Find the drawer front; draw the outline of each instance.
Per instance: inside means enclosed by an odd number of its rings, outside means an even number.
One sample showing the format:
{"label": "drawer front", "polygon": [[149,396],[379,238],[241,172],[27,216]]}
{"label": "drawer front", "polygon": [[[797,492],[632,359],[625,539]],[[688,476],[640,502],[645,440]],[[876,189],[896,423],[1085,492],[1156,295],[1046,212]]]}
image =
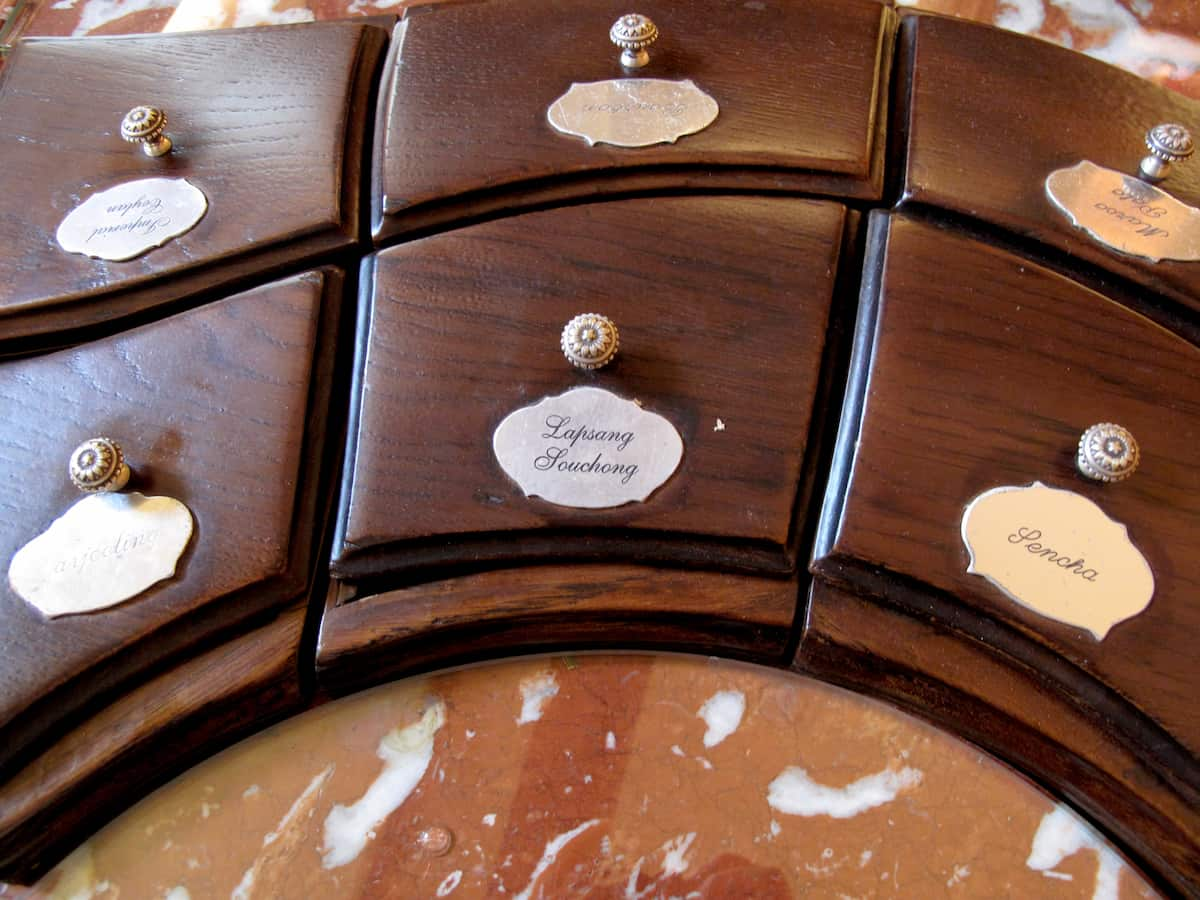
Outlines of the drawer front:
{"label": "drawer front", "polygon": [[[1200,103],[1162,89],[1127,72],[1042,41],[959,20],[906,13],[901,30],[897,80],[904,86],[897,104],[897,121],[906,122],[907,142],[901,204],[921,204],[976,218],[1024,238],[1031,238],[1071,256],[1071,265],[1096,266],[1168,296],[1194,310],[1200,309],[1200,262],[1152,261],[1112,251],[1073,226],[1048,198],[1044,180],[1054,171],[1075,166],[1081,160],[1136,176],[1148,128],[1173,121],[1200,131]],[[1174,165],[1161,187],[1188,205],[1200,207],[1200,165],[1193,161]]]}
{"label": "drawer front", "polygon": [[[25,42],[14,52],[0,80],[0,158],[0,242],[7,249],[0,259],[0,349],[23,349],[22,340],[62,346],[70,333],[160,304],[228,292],[268,269],[300,264],[354,245],[358,232],[364,123],[370,84],[386,43],[386,31],[369,25],[328,24],[181,35]],[[134,259],[118,263],[64,251],[55,236],[64,217],[89,197],[122,183],[158,177],[185,178],[205,195],[208,209],[192,230]],[[173,150],[154,159],[121,138],[122,117],[140,103],[164,109]]]}
{"label": "drawer front", "polygon": [[[576,197],[675,187],[807,190],[831,195],[878,198],[882,182],[881,108],[889,72],[894,13],[872,0],[819,0],[805,4],[649,3],[637,8],[656,23],[660,35],[644,68],[624,69],[608,32],[620,9],[594,0],[538,0],[519,3],[438,4],[408,10],[397,30],[381,93],[376,170],[376,237],[383,239],[472,215]],[[547,109],[573,85],[621,78],[691,80],[716,102],[720,112],[710,126],[672,142],[634,148],[595,143],[557,132],[547,120]]]}
{"label": "drawer front", "polygon": [[[333,562],[336,575],[357,578],[471,562],[585,558],[659,560],[782,574],[794,571],[795,516],[812,476],[807,457],[810,421],[819,384],[845,215],[839,205],[790,199],[678,198],[616,202],[552,210],[480,225],[381,251],[365,268],[352,433]],[[526,496],[493,454],[493,432],[510,413],[583,385],[605,389],[667,419],[683,440],[683,458],[674,474],[644,502],[585,510]],[[608,315],[621,331],[616,363],[589,374],[572,369],[559,347],[560,332],[572,316],[589,311]]]}
{"label": "drawer front", "polygon": [[67,721],[95,699],[185,647],[274,606],[305,596],[316,568],[316,548],[325,515],[319,492],[341,275],[331,270],[304,274],[75,349],[0,364],[0,554],[6,573],[15,552],[44,531],[82,496],[67,478],[67,458],[80,441],[99,434],[118,440],[133,471],[128,490],[180,500],[192,512],[193,532],[173,575],[132,598],[103,610],[46,619],[16,594],[6,577],[0,589],[0,628],[6,639],[0,668],[0,764],[32,745],[52,724]]}
{"label": "drawer front", "polygon": [[[1200,717],[1193,699],[1200,685],[1193,644],[1199,625],[1200,557],[1194,552],[1200,512],[1200,470],[1194,460],[1200,432],[1200,349],[1123,307],[1023,259],[912,220],[877,215],[872,228],[870,275],[859,325],[855,380],[839,443],[841,470],[827,503],[813,569],[824,577],[854,585],[859,573],[874,578],[880,569],[953,596],[964,616],[951,627],[984,628],[983,622],[1000,622],[1033,644],[1049,648],[1151,717],[1193,755],[1200,750]],[[1146,559],[1156,580],[1153,598],[1144,611],[1115,625],[1101,641],[1086,630],[1037,613],[1010,599],[986,578],[968,572],[969,556],[960,531],[965,508],[977,495],[1000,486],[1025,486],[1036,482],[1082,495],[1128,529],[1128,538]],[[1141,465],[1127,481],[1105,485],[1076,473],[1076,449],[1082,431],[1103,421],[1129,428],[1141,447]],[[1121,565],[1114,559],[1095,559],[1097,568]]]}

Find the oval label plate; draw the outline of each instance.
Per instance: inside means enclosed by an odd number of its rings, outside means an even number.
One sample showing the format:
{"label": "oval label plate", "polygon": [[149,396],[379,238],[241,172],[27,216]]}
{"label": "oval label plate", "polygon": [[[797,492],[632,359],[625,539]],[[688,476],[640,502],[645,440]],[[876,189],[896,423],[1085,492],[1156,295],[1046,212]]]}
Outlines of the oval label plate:
{"label": "oval label plate", "polygon": [[111,261],[128,261],[191,230],[204,216],[208,208],[205,194],[184,178],[151,178],[126,182],[93,195],[70,212],[58,227],[56,237],[60,247],[69,252]]}
{"label": "oval label plate", "polygon": [[1046,178],[1045,189],[1050,201],[1077,227],[1105,246],[1122,253],[1158,262],[1165,259],[1184,261],[1200,261],[1200,210],[1187,205],[1161,189],[1138,179],[1084,160],[1073,167],[1054,171]]}
{"label": "oval label plate", "polygon": [[621,147],[635,148],[661,143],[674,143],[678,138],[704,129],[716,119],[719,111],[716,101],[689,80],[626,78],[596,82],[572,84],[569,90],[549,107],[547,114],[550,124],[560,132],[585,139],[589,145],[605,143]]}
{"label": "oval label plate", "polygon": [[978,496],[966,507],[961,526],[962,538],[971,557],[967,572],[985,577],[1015,601],[1041,615],[1090,631],[1100,641],[1114,625],[1143,611],[1149,604],[1155,589],[1154,575],[1143,554],[1130,542],[1126,526],[1109,518],[1097,504],[1076,492],[1052,488],[1037,482],[1027,486],[999,486]]}
{"label": "oval label plate", "polygon": [[674,473],[682,459],[683,441],[670,421],[604,389],[583,386],[510,413],[493,434],[493,450],[502,468],[528,496],[536,496],[556,505],[579,508],[606,508],[644,501]]}
{"label": "oval label plate", "polygon": [[174,574],[177,563],[193,533],[193,518],[186,505],[170,497],[148,497],[136,492],[95,494],[83,498],[13,556],[8,573],[11,586],[18,595],[48,618],[105,609],[129,599]]}

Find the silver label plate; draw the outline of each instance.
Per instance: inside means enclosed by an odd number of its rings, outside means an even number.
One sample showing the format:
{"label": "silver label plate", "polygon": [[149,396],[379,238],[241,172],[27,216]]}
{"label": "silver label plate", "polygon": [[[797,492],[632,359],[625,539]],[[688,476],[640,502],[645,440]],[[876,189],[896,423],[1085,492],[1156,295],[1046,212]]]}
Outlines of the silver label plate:
{"label": "silver label plate", "polygon": [[208,205],[204,193],[184,178],[151,178],[126,182],[93,195],[70,212],[58,227],[56,237],[60,246],[68,252],[111,261],[130,260],[191,230],[205,215]]}
{"label": "silver label plate", "polygon": [[170,497],[148,497],[136,492],[93,494],[78,501],[46,530],[21,548],[12,558],[7,576],[14,591],[48,618],[106,609],[136,596],[159,581],[171,577],[193,531],[193,516],[184,504]]}
{"label": "silver label plate", "polygon": [[549,107],[547,114],[550,124],[561,133],[583,138],[591,145],[601,143],[630,148],[643,147],[661,143],[673,143],[681,137],[701,131],[716,119],[719,111],[717,102],[689,80],[626,78],[587,83],[576,83]]}
{"label": "silver label plate", "polygon": [[536,496],[556,505],[579,508],[606,508],[644,501],[674,473],[682,459],[683,441],[674,426],[665,418],[600,388],[580,387],[513,412],[500,423],[493,435],[493,450],[502,468],[528,496]]}
{"label": "silver label plate", "polygon": [[966,507],[961,524],[962,538],[971,557],[967,572],[985,577],[1015,601],[1041,615],[1091,632],[1100,641],[1114,625],[1140,613],[1149,605],[1156,585],[1149,563],[1130,540],[1125,525],[1110,519],[1096,503],[1078,493],[1035,483],[1025,486],[1000,486],[978,496]]}
{"label": "silver label plate", "polygon": [[1158,262],[1162,260],[1200,261],[1200,210],[1183,203],[1161,189],[1138,179],[1084,160],[1073,167],[1054,171],[1046,178],[1045,187],[1049,199],[1077,227],[1105,246],[1122,253]]}

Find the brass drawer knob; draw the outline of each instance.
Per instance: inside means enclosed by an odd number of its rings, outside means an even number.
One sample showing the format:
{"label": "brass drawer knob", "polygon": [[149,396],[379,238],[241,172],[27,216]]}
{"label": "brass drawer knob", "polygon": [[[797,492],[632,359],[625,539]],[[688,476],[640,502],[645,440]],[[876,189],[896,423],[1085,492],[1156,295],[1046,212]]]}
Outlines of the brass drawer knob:
{"label": "brass drawer knob", "polygon": [[1106,482],[1117,482],[1128,478],[1137,468],[1140,457],[1140,451],[1136,440],[1128,430],[1119,425],[1111,423],[1099,423],[1088,428],[1080,438],[1077,455],[1077,467],[1080,473],[1091,480]]}
{"label": "brass drawer knob", "polygon": [[621,65],[626,68],[641,68],[649,63],[649,55],[646,49],[657,40],[659,33],[656,25],[646,16],[634,13],[621,16],[610,29],[610,40],[623,51],[620,58]]}
{"label": "brass drawer knob", "polygon": [[171,150],[172,142],[164,132],[168,117],[163,110],[148,106],[137,106],[127,113],[121,123],[121,135],[126,142],[140,143],[145,154],[152,157],[162,156]]}
{"label": "brass drawer knob", "polygon": [[1188,158],[1194,153],[1194,142],[1188,130],[1181,125],[1170,123],[1155,125],[1146,133],[1145,143],[1151,154],[1142,159],[1139,168],[1140,177],[1147,181],[1158,182],[1165,178],[1171,164]]}
{"label": "brass drawer knob", "polygon": [[594,313],[585,313],[575,317],[564,327],[561,337],[561,348],[568,361],[577,368],[587,370],[599,369],[613,360],[619,348],[619,335],[617,327],[608,317]]}
{"label": "brass drawer knob", "polygon": [[122,449],[115,441],[106,437],[96,437],[83,442],[72,452],[69,463],[69,474],[72,482],[79,490],[89,493],[118,491],[125,487],[131,475],[130,467],[125,463]]}

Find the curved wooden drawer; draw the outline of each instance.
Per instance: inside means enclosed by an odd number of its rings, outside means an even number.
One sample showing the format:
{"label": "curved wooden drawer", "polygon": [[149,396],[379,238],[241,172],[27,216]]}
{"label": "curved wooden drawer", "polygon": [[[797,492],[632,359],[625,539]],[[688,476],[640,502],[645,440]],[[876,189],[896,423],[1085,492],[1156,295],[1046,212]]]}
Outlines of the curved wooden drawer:
{"label": "curved wooden drawer", "polygon": [[[183,35],[25,41],[15,50],[0,79],[1,158],[0,255],[0,354],[79,340],[81,330],[158,306],[224,295],[269,271],[309,264],[354,246],[358,238],[364,124],[370,88],[387,39],[384,29],[361,24],[330,23]],[[131,261],[109,262],[63,251],[54,237],[62,218],[89,196],[123,182],[160,176],[185,177],[207,196],[208,211],[193,230]],[[149,158],[121,139],[119,126],[126,111],[142,102],[165,108],[174,150],[160,159]]]}
{"label": "curved wooden drawer", "polygon": [[[797,4],[699,2],[677,7],[652,1],[637,8],[656,22],[661,34],[646,68],[623,70],[607,34],[620,9],[596,0],[536,0],[532,2],[437,4],[409,9],[398,26],[381,90],[375,167],[374,230],[378,241],[467,218],[552,202],[648,190],[726,188],[803,191],[834,196],[879,198],[882,184],[882,123],[893,39],[894,12],[874,0],[826,0]],[[547,109],[573,85],[625,77],[692,80],[719,104],[719,116],[707,129],[672,142],[637,149],[595,144],[556,132],[547,121]]]}
{"label": "curved wooden drawer", "polygon": [[190,645],[230,630],[258,613],[308,595],[314,576],[329,492],[325,435],[341,284],[341,274],[328,269],[295,277],[75,349],[0,364],[0,555],[6,570],[14,553],[64,513],[80,496],[66,476],[66,459],[80,441],[100,433],[120,440],[134,473],[129,489],[176,498],[190,507],[194,530],[174,575],[124,603],[95,612],[46,619],[14,592],[6,577],[0,587],[0,632],[5,635],[0,675],[0,770],[37,751],[40,740]]}
{"label": "curved wooden drawer", "polygon": [[[810,420],[824,382],[825,344],[846,213],[838,204],[789,199],[737,198],[663,198],[571,207],[505,219],[405,244],[377,254],[364,269],[354,409],[333,564],[334,575],[347,579],[384,578],[453,566],[588,559],[660,562],[782,575],[795,571],[797,520],[804,521],[812,475]],[[570,508],[525,495],[492,453],[492,432],[509,413],[583,384],[604,388],[670,420],[683,439],[683,459],[674,475],[645,501],[604,509]],[[558,345],[562,328],[572,316],[589,310],[611,316],[622,332],[617,362],[592,374],[568,366]]]}
{"label": "curved wooden drawer", "polygon": [[[1162,122],[1181,122],[1196,132],[1200,124],[1200,103],[1162,89],[1127,72],[1043,41],[960,20],[905,12],[902,22],[897,60],[897,142],[905,145],[901,206],[937,207],[1039,242],[1065,255],[1058,259],[1076,271],[1095,266],[1164,295],[1194,311],[1200,310],[1200,263],[1165,260],[1157,263],[1115,252],[1074,227],[1046,196],[1045,179],[1050,173],[1085,160],[1134,176],[1145,153],[1144,135],[1149,128]],[[1190,206],[1200,206],[1200,166],[1193,162],[1174,166],[1161,187]]]}

